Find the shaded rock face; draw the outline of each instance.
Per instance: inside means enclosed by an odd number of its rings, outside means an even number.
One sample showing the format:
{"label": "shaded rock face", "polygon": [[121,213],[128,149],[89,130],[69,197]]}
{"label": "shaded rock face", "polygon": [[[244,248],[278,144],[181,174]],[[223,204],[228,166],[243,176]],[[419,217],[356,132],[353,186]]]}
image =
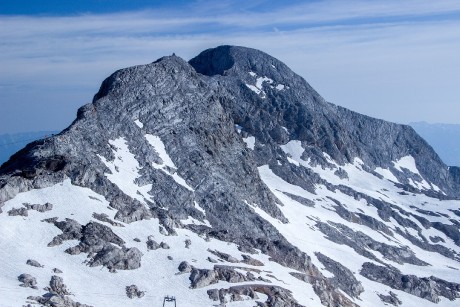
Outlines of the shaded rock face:
{"label": "shaded rock face", "polygon": [[339,288],[349,295],[349,296],[357,298],[364,290],[360,282],[355,278],[353,274],[350,270],[339,263],[324,255],[320,253],[315,253],[318,259],[325,267],[329,271],[334,273],[335,276],[331,279],[331,283]]}
{"label": "shaded rock face", "polygon": [[[288,139],[298,139],[312,146],[311,151],[320,150],[329,154],[335,161],[352,162],[354,157],[359,157],[371,168],[376,166],[391,167],[391,162],[409,154],[416,157],[417,166],[424,177],[450,191],[449,194],[459,196],[453,178],[448,169],[432,149],[411,127],[395,124],[365,116],[327,102],[303,79],[291,71],[287,66],[268,55],[256,50],[229,46],[222,46],[217,48],[207,50],[191,60],[190,64],[200,73],[210,76],[215,76],[231,93],[230,97],[239,98],[236,104],[233,99],[224,99],[223,106],[231,112],[235,122],[263,143],[286,143],[281,127],[290,127]],[[257,76],[269,76],[273,81],[273,85],[287,85],[291,89],[279,91],[269,85],[263,88],[266,99],[249,99],[253,92],[245,90],[244,83],[251,84]],[[339,170],[341,177],[346,175]],[[256,76],[247,73],[252,71]]]}
{"label": "shaded rock face", "polygon": [[[92,102],[80,108],[75,121],[57,136],[31,143],[0,167],[0,208],[19,193],[60,184],[68,178],[74,186],[89,188],[104,199],[115,214],[91,212],[90,222],[79,222],[69,217],[47,217],[42,220],[62,231],[48,242],[50,248],[75,239],[77,244],[65,250],[69,255],[87,254],[87,266],[104,266],[111,271],[141,269],[142,250],[163,255],[156,259],[169,259],[168,265],[177,259],[174,246],[167,239],[180,235],[182,230],[192,231],[211,244],[201,251],[208,267],[192,266],[194,259],[179,263],[179,273],[189,274],[190,289],[217,285],[207,293],[211,299],[222,303],[248,298],[256,300],[261,293],[269,298],[258,306],[299,306],[289,288],[274,272],[257,276],[248,266],[262,272],[271,261],[285,267],[287,276],[312,290],[322,304],[328,306],[358,306],[367,279],[436,303],[441,296],[451,300],[458,296],[458,285],[436,277],[422,278],[401,273],[386,263],[409,264],[424,268],[431,265],[414,252],[414,246],[452,261],[459,261],[460,231],[460,206],[449,208],[449,214],[422,209],[425,204],[416,203],[416,210],[402,209],[386,188],[398,189],[398,196],[415,196],[447,202],[460,197],[459,169],[446,167],[431,148],[409,127],[371,118],[328,103],[304,80],[279,61],[260,51],[241,47],[221,46],[204,52],[187,62],[176,56],[164,57],[152,63],[119,70],[104,81]],[[366,262],[359,275],[343,265],[340,256],[320,252],[309,255],[303,251],[316,251],[315,243],[349,248],[360,261],[375,261],[379,266]],[[54,211],[57,204],[44,202],[35,204],[35,200],[18,207],[8,207],[7,214],[17,221]],[[33,298],[42,304],[72,306],[80,304],[71,301],[61,279],[54,275],[47,296]],[[356,169],[363,175],[379,178],[390,177],[378,194],[361,182],[362,186],[352,186]],[[121,238],[131,224],[147,222],[154,219],[158,235],[136,233],[137,237]],[[286,227],[303,217],[297,232],[314,229],[317,237],[291,236],[293,230]],[[232,254],[212,246],[213,239],[236,244],[240,253]],[[196,257],[197,242],[181,236],[180,244]],[[399,304],[398,295],[380,294],[377,299],[390,304]],[[125,288],[127,297],[140,298],[144,293],[132,285]],[[299,203],[302,214],[290,216],[285,207]],[[33,276],[22,276],[24,287],[35,287]],[[271,184],[272,179],[290,186],[285,191]],[[115,179],[129,176],[129,188]],[[329,216],[318,217],[315,210],[328,210]],[[236,285],[223,289],[218,283],[231,283]],[[314,257],[323,268],[319,269],[309,257]],[[324,277],[323,270],[332,273],[334,277]],[[268,260],[260,261],[259,254],[264,254]],[[329,178],[321,173],[331,169]],[[268,180],[263,168],[270,170]],[[296,158],[292,148],[299,150]],[[209,264],[224,263],[232,266]]]}
{"label": "shaded rock face", "polygon": [[[222,304],[245,300],[245,297],[256,300],[257,306],[272,307],[299,307],[302,305],[299,305],[288,290],[279,287],[264,285],[258,285],[235,286],[227,289],[223,288],[219,289],[212,289],[207,291],[210,298],[215,301],[218,301]],[[257,293],[267,295],[268,299],[265,301],[259,300]]]}
{"label": "shaded rock face", "polygon": [[140,298],[144,296],[145,294],[145,292],[139,290],[137,286],[135,285],[131,285],[126,287],[126,295],[131,299],[136,298]]}
{"label": "shaded rock face", "polygon": [[94,222],[89,223],[83,226],[71,219],[67,219],[64,221],[54,221],[54,225],[64,232],[56,237],[47,245],[51,247],[60,244],[66,240],[78,240],[81,242],[76,246],[68,248],[66,252],[72,255],[76,255],[82,253],[88,253],[89,259],[88,266],[97,266],[101,265],[108,268],[112,273],[118,269],[125,270],[132,270],[140,267],[142,254],[136,247],[131,248],[127,248],[124,241],[120,238],[107,226]]}
{"label": "shaded rock face", "polygon": [[361,269],[360,274],[371,280],[376,281],[389,286],[395,289],[410,293],[435,303],[439,302],[441,296],[448,298],[450,300],[460,297],[460,284],[449,282],[435,277],[421,278],[414,275],[405,275],[395,268],[384,267],[369,263],[365,263]]}
{"label": "shaded rock face", "polygon": [[68,296],[72,295],[67,289],[62,278],[58,276],[52,276],[48,287],[43,289],[49,292],[41,296],[30,296],[26,299],[35,301],[44,306],[57,307],[91,307],[90,305],[82,304],[73,300],[73,299]]}
{"label": "shaded rock face", "polygon": [[26,264],[31,266],[38,267],[42,268],[44,266],[42,265],[37,261],[32,259],[28,259],[26,263]]}
{"label": "shaded rock face", "polygon": [[18,280],[23,284],[19,285],[22,287],[28,287],[32,288],[37,289],[36,284],[37,284],[36,280],[37,279],[29,274],[25,274],[25,273],[18,276]]}

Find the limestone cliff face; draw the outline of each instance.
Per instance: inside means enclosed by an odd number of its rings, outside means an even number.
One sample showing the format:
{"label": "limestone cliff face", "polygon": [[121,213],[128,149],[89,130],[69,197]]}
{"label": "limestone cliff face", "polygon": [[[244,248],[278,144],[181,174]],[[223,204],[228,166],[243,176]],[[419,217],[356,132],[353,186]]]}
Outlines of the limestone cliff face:
{"label": "limestone cliff face", "polygon": [[[360,294],[367,289],[362,277],[392,288],[394,276],[410,276],[411,285],[401,284],[394,290],[438,302],[440,296],[450,299],[458,298],[460,287],[453,281],[437,276],[425,282],[418,277],[398,270],[398,265],[406,263],[424,268],[430,264],[427,258],[418,254],[419,249],[458,263],[460,241],[458,204],[455,200],[460,194],[458,174],[445,166],[430,146],[409,127],[368,117],[327,102],[303,79],[278,60],[260,51],[243,47],[223,46],[204,51],[188,62],[176,56],[164,57],[152,63],[119,70],[106,79],[92,102],[79,109],[76,120],[57,136],[29,144],[0,167],[0,205],[8,207],[24,193],[55,186],[70,179],[72,186],[88,188],[105,200],[113,211],[112,216],[96,212],[91,221],[74,221],[70,215],[48,220],[50,227],[57,227],[63,233],[53,239],[52,247],[69,240],[78,240],[79,244],[65,251],[72,255],[87,253],[89,266],[103,266],[111,270],[140,270],[143,257],[142,248],[131,246],[112,229],[157,219],[162,236],[181,236],[184,230],[208,239],[232,243],[245,255],[242,260],[217,250],[212,243],[202,253],[228,262],[252,265],[265,263],[246,254],[259,252],[290,272],[290,278],[311,288],[321,303],[330,306],[360,306]],[[223,302],[231,295],[234,299],[261,293],[268,297],[265,303],[270,306],[297,306],[298,300],[288,285],[260,276],[256,278],[250,269],[245,276],[235,267],[202,268],[196,265],[181,264],[193,285],[205,286],[222,281],[238,283],[252,281],[257,284],[209,290],[209,298]],[[331,249],[315,248],[315,240],[338,246],[348,246],[348,252],[362,258],[362,274],[343,263],[340,255],[330,255]],[[169,249],[149,237],[146,250]],[[379,301],[398,301],[397,295],[378,293]],[[32,205],[8,215],[27,215]],[[290,208],[301,206],[298,212],[305,221],[300,221]],[[439,287],[447,287],[450,291],[436,292]],[[439,210],[424,204],[435,203]],[[330,212],[331,218],[323,218],[325,213]],[[325,270],[336,277],[326,277]]]}

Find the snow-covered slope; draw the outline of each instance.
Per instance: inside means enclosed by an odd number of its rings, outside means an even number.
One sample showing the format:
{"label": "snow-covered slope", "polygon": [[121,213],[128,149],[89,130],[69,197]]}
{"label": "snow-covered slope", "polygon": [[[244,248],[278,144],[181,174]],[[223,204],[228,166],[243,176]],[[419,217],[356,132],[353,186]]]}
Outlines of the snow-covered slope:
{"label": "snow-covered slope", "polygon": [[92,103],[81,108],[74,123],[50,142],[38,141],[30,144],[0,168],[0,254],[3,264],[0,268],[1,307],[40,303],[45,306],[161,306],[166,298],[165,305],[188,306],[370,306],[401,305],[458,306],[460,294],[460,221],[459,178],[411,128],[366,117],[326,102],[302,79],[277,60],[259,51],[240,47],[221,46],[204,52],[188,63],[175,56],[162,58],[153,63],[120,70],[105,80]]}

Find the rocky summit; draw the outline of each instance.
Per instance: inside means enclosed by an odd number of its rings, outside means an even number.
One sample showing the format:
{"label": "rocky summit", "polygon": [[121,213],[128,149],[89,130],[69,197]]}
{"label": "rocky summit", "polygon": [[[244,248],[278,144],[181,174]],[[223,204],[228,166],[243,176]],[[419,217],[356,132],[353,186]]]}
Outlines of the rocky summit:
{"label": "rocky summit", "polygon": [[80,108],[74,122],[60,134],[28,144],[0,167],[0,285],[2,306],[160,306],[292,306],[459,306],[460,299],[460,168],[446,166],[428,144],[410,127],[368,117],[327,102],[303,79],[278,60],[260,51],[243,47],[221,46],[203,52],[188,62],[174,55],[161,58],[152,63],[119,70],[105,80],[91,103]]}

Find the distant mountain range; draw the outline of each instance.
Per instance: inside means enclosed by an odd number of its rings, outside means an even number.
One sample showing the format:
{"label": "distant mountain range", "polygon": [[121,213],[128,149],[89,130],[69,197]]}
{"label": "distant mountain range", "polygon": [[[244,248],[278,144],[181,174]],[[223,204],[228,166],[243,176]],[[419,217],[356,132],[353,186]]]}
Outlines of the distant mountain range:
{"label": "distant mountain range", "polygon": [[460,166],[460,124],[431,124],[424,122],[415,122],[410,124],[416,131],[420,135],[433,147],[443,161],[450,166]]}
{"label": "distant mountain range", "polygon": [[8,160],[10,156],[22,148],[27,144],[31,142],[51,135],[57,133],[56,131],[37,131],[33,132],[29,132],[10,134],[0,134],[0,165]]}

